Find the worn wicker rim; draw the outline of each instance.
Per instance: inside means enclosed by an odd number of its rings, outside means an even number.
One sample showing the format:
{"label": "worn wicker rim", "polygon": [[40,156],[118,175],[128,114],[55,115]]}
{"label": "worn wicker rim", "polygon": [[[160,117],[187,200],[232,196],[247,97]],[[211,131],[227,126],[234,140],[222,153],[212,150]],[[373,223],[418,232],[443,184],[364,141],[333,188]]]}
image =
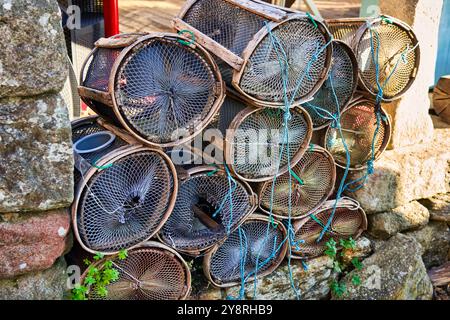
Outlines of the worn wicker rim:
{"label": "worn wicker rim", "polygon": [[[178,40],[187,41],[180,35],[172,33],[149,33],[140,37],[131,44],[123,48],[121,52],[116,59],[111,70],[108,83],[108,91],[105,92],[80,85],[78,90],[83,101],[90,107],[95,110],[97,110],[89,100],[92,99],[107,105],[113,109],[115,116],[123,127],[140,142],[153,147],[171,147],[179,145],[191,140],[203,130],[207,126],[219,109],[225,98],[225,86],[220,72],[210,53],[197,43],[192,43],[186,45],[193,49],[198,50],[210,66],[213,73],[217,81],[214,87],[214,93],[216,98],[207,115],[196,127],[196,131],[190,135],[184,137],[175,141],[164,143],[157,143],[147,140],[138,134],[138,132],[130,125],[125,117],[121,114],[115,98],[115,85],[117,72],[128,53],[132,51],[139,44],[150,39],[159,38],[166,38],[174,40]],[[81,69],[80,79],[84,80],[84,71],[87,63],[98,49],[94,48],[86,59]]]}
{"label": "worn wicker rim", "polygon": [[[234,158],[234,145],[233,143],[235,135],[234,131],[239,128],[240,124],[248,117],[252,114],[260,111],[263,109],[252,106],[248,106],[237,114],[231,122],[228,128],[233,130],[227,130],[224,145],[224,158],[230,169],[240,180],[251,182],[261,182],[273,179],[274,176],[270,176],[257,178],[246,178],[239,174],[235,169],[233,158]],[[307,125],[307,130],[305,138],[295,155],[291,158],[291,162],[279,168],[278,176],[279,176],[287,172],[289,168],[297,164],[303,156],[309,146],[312,137],[313,127],[311,118],[306,110],[299,106],[298,106],[291,109],[303,115]]]}
{"label": "worn wicker rim", "polygon": [[71,208],[73,232],[74,232],[76,238],[80,245],[84,250],[94,254],[99,253],[106,255],[111,255],[116,254],[120,251],[105,252],[92,250],[84,244],[79,234],[77,219],[78,206],[81,195],[85,187],[94,174],[100,171],[100,168],[112,163],[131,154],[143,151],[153,152],[156,153],[164,159],[173,178],[173,191],[171,195],[167,209],[154,232],[148,236],[142,241],[125,249],[132,249],[147,241],[157,234],[169,217],[174,207],[178,190],[178,184],[177,173],[175,167],[168,156],[159,149],[154,149],[138,145],[125,146],[123,149],[118,149],[113,151],[101,158],[96,163],[99,168],[93,167],[88,170],[84,175],[84,177],[76,187],[74,198]]}
{"label": "worn wicker rim", "polygon": [[[420,62],[420,46],[416,44],[418,44],[418,40],[415,34],[410,26],[404,22],[391,16],[384,15],[382,16],[391,20],[393,25],[394,23],[399,28],[404,30],[410,38],[412,43],[418,46],[414,49],[415,61],[415,65],[409,80],[408,84],[396,95],[390,98],[385,98],[383,95],[382,100],[388,102],[398,99],[406,93],[413,83],[416,77],[418,69]],[[369,19],[357,30],[353,39],[353,48],[356,56],[358,54],[360,41],[369,28],[375,24],[382,23],[383,19],[380,17],[377,18]],[[378,95],[374,92],[372,92],[363,80],[360,72],[358,72],[359,83],[363,88],[367,92],[374,96]]]}
{"label": "worn wicker rim", "polygon": [[[351,198],[343,197],[338,200],[336,208],[346,208],[352,210],[352,205],[357,207],[352,211],[358,210],[359,213],[362,219],[361,225],[357,232],[351,237],[355,240],[360,237],[363,232],[367,229],[368,223],[367,216],[364,210],[360,205],[359,202]],[[298,220],[293,223],[293,228],[295,233],[308,221],[312,220],[311,215],[300,220]],[[314,214],[318,214],[325,211],[332,209],[336,200],[329,200],[324,203],[322,207],[317,210]],[[291,258],[303,260],[313,258],[317,255],[307,256],[303,256],[299,255],[292,251],[291,254]]]}
{"label": "worn wicker rim", "polygon": [[[185,181],[198,174],[202,174],[213,171],[213,170],[217,170],[216,174],[226,174],[226,172],[221,166],[201,165],[186,170],[182,170],[183,174],[178,174],[178,178],[181,182]],[[236,177],[232,177],[237,180],[237,182],[241,184],[247,192],[249,198],[249,202],[251,206],[250,210],[246,214],[241,217],[241,222],[237,224],[234,228],[230,229],[230,233],[236,230],[257,208],[258,204],[257,195],[253,191],[251,187],[247,182],[240,179]],[[215,245],[214,243],[201,249],[196,249],[176,248],[177,251],[191,256],[195,257],[208,250]],[[160,229],[156,236],[161,242],[168,246],[171,246],[162,235]],[[222,238],[222,240],[218,240],[218,242],[222,241],[227,237],[226,233]],[[176,198],[173,203],[173,207],[175,206]],[[166,219],[164,222],[168,221]],[[181,183],[178,183],[179,186]]]}
{"label": "worn wicker rim", "polygon": [[[190,269],[187,263],[179,253],[170,247],[163,244],[159,242],[153,241],[146,241],[139,244],[129,250],[131,251],[134,249],[161,249],[162,251],[166,251],[172,255],[180,261],[182,265],[185,272],[186,280],[185,290],[179,300],[185,300],[189,295],[192,289],[191,284],[192,279]],[[91,266],[98,267],[106,260],[101,258],[101,260],[94,262]],[[86,269],[81,276],[81,281],[79,282],[83,282],[88,273],[88,269]],[[116,253],[111,257],[115,258],[119,255]]]}
{"label": "worn wicker rim", "polygon": [[313,148],[312,152],[318,152],[324,154],[331,165],[332,171],[331,170],[332,177],[331,186],[329,193],[323,196],[320,202],[312,209],[306,213],[298,216],[291,216],[291,217],[279,215],[275,213],[271,212],[263,206],[261,202],[263,192],[272,185],[272,180],[261,183],[258,187],[258,200],[259,210],[268,215],[271,215],[278,219],[283,220],[289,219],[294,220],[299,220],[310,215],[323,205],[324,202],[332,195],[334,191],[334,187],[336,180],[336,168],[334,159],[330,152],[324,148],[317,145],[312,145],[311,148]]}
{"label": "worn wicker rim", "polygon": [[[226,239],[215,245],[205,253],[203,260],[203,270],[204,274],[210,283],[217,287],[221,288],[225,288],[234,286],[239,284],[240,282],[221,283],[213,278],[211,274],[210,265],[211,260],[213,256],[216,252],[226,240]],[[277,269],[284,259],[287,253],[288,246],[288,242],[286,240],[283,245],[277,258],[268,269],[260,273],[258,273],[258,277],[263,277],[271,273]],[[269,218],[263,215],[259,214],[253,214],[242,224],[252,221],[259,221],[263,222],[270,223]],[[287,231],[285,227],[282,222],[276,222],[278,228],[282,233],[285,239],[287,235]],[[254,281],[254,277],[250,277],[246,283]]]}
{"label": "worn wicker rim", "polygon": [[[384,137],[379,149],[376,152],[374,156],[374,161],[378,160],[381,155],[386,149],[389,143],[391,136],[392,132],[391,121],[389,114],[385,111],[383,107],[380,108],[381,115],[385,117],[386,121],[381,120],[381,125],[384,125],[385,131]],[[370,105],[372,109],[375,109],[375,101],[363,98],[351,101],[349,105],[341,112],[341,115],[346,112],[353,107],[361,104]],[[349,170],[356,170],[354,171],[365,169],[367,168],[367,161],[363,165],[359,164],[354,166],[349,166]],[[332,128],[329,126],[323,135],[322,139],[322,143],[325,147],[327,144],[327,137],[329,132]],[[346,165],[342,164],[335,160],[335,165],[343,169],[346,169]]]}

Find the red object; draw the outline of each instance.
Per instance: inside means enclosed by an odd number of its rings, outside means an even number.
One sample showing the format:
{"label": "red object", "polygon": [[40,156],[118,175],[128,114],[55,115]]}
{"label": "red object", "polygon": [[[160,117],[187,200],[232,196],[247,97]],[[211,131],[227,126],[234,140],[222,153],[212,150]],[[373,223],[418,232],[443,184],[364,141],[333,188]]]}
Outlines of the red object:
{"label": "red object", "polygon": [[108,37],[115,35],[119,33],[119,15],[118,0],[104,0],[103,3],[104,26],[105,32],[105,36]]}

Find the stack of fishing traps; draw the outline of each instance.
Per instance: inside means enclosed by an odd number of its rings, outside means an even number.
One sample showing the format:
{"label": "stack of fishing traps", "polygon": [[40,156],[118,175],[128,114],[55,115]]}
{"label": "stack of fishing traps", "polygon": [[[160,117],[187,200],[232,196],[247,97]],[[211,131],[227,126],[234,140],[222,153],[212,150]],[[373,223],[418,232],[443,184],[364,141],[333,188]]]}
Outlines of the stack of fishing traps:
{"label": "stack of fishing traps", "polygon": [[[89,289],[89,299],[183,299],[189,297],[192,277],[186,260],[202,261],[204,276],[216,287],[244,285],[271,273],[287,258],[310,259],[323,254],[326,241],[358,237],[367,227],[366,215],[358,202],[343,195],[351,181],[336,181],[336,171],[365,170],[369,176],[373,171],[373,164],[385,149],[390,137],[390,121],[381,103],[398,98],[409,88],[415,77],[419,61],[419,46],[412,30],[402,22],[390,17],[323,21],[308,14],[270,5],[259,1],[237,0],[189,0],[173,20],[174,33],[121,34],[107,39],[100,39],[83,67],[79,92],[84,102],[99,115],[77,120],[72,124],[75,161],[76,190],[72,213],[74,231],[82,253],[102,253],[118,271],[119,277],[108,286],[108,296],[96,294],[95,285]],[[128,259],[118,259],[118,252],[128,249]],[[106,260],[99,260],[97,267],[102,268]]]}

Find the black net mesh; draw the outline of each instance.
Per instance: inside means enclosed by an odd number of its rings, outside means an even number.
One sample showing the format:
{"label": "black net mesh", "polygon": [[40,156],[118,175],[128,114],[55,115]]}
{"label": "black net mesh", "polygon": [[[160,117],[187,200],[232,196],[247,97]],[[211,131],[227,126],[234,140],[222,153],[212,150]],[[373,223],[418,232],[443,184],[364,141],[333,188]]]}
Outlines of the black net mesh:
{"label": "black net mesh", "polygon": [[113,259],[113,268],[119,272],[119,279],[106,286],[108,293],[106,297],[98,294],[95,284],[90,288],[89,295],[89,299],[96,300],[101,300],[105,299],[112,300],[175,300],[183,298],[189,285],[186,268],[180,258],[168,251],[160,248],[141,248],[130,250],[127,258],[123,260]]}
{"label": "black net mesh", "polygon": [[109,79],[112,69],[114,63],[117,58],[122,50],[122,48],[116,49],[102,48],[98,48],[93,55],[86,72],[84,80],[82,84],[83,86],[94,89],[107,92],[109,84]]}
{"label": "black net mesh", "polygon": [[[352,51],[342,43],[334,41],[333,44],[333,51],[331,69],[327,79],[319,90],[314,96],[314,99],[310,102],[302,106],[308,111],[312,119],[314,127],[318,128],[328,124],[331,120],[324,119],[321,115],[325,115],[328,117],[321,109],[325,109],[333,115],[335,115],[337,111],[337,104],[339,105],[339,109],[342,111],[349,102],[353,95],[357,82],[356,74],[357,68]],[[312,106],[320,108],[318,113]]]}
{"label": "black net mesh", "polygon": [[[239,230],[234,231],[217,250],[211,257],[210,262],[210,274],[212,279],[219,284],[225,284],[240,281],[242,277],[241,266],[241,262],[244,261],[244,278],[250,275],[254,275],[257,269],[257,275],[273,271],[279,264],[283,258],[279,256],[284,253],[281,244],[285,237],[285,233],[278,227],[274,227],[267,221],[253,220],[249,220],[242,225]],[[251,277],[246,280],[250,281],[254,278]]]}
{"label": "black net mesh", "polygon": [[233,143],[234,149],[231,155],[230,163],[234,171],[243,178],[248,180],[267,179],[274,176],[277,172],[282,173],[287,170],[288,158],[288,153],[292,163],[297,154],[303,151],[302,147],[309,142],[311,130],[312,130],[310,123],[306,118],[306,114],[299,108],[291,109],[291,118],[288,123],[289,135],[288,139],[289,143],[289,149],[285,143],[284,114],[280,109],[254,109],[233,128],[231,139],[226,143]]}
{"label": "black net mesh", "polygon": [[164,158],[158,153],[148,150],[132,153],[114,161],[112,166],[97,172],[90,178],[82,193],[78,204],[77,217],[77,223],[80,240],[91,250],[103,252],[113,252],[130,247],[147,239],[158,231],[167,214],[173,192],[173,174]]}
{"label": "black net mesh", "polygon": [[299,244],[299,248],[292,247],[293,255],[304,258],[310,258],[322,255],[326,249],[325,243],[329,241],[332,237],[338,244],[340,239],[348,239],[351,235],[354,239],[364,227],[364,221],[363,212],[360,210],[352,210],[348,208],[337,206],[331,225],[331,231],[326,232],[323,237],[319,242],[317,241],[332,212],[332,208],[325,210],[315,214],[315,220],[312,217],[304,218],[308,220],[298,228],[294,225],[295,231],[295,240],[298,241],[302,240],[305,242]]}
{"label": "black net mesh", "polygon": [[[388,99],[392,99],[403,93],[406,88],[413,81],[416,68],[416,60],[418,53],[418,49],[414,50],[415,44],[415,37],[410,31],[395,23],[380,22],[371,25],[372,34],[368,28],[363,34],[357,45],[357,52],[356,54],[359,67],[361,80],[370,92],[375,95],[378,91],[376,79],[376,66],[373,60],[378,61],[379,71],[379,82],[383,87],[383,98]],[[375,54],[372,54],[372,46]]]}
{"label": "black net mesh", "polygon": [[[213,167],[210,171],[195,174],[185,181],[180,184],[177,198],[174,209],[168,220],[163,227],[160,234],[165,243],[180,251],[200,251],[206,249],[225,237],[226,237],[228,232],[232,232],[253,209],[248,191],[240,182],[236,181],[236,187],[230,186],[226,175],[222,172],[210,173],[215,171]],[[231,198],[228,196],[231,189]]]}
{"label": "black net mesh", "polygon": [[[272,180],[262,184],[260,195],[260,207],[268,214],[272,205],[272,213],[278,216],[288,218],[289,216],[289,204],[291,204],[290,215],[293,218],[301,218],[308,214],[325,202],[333,189],[335,178],[334,161],[329,153],[317,150],[307,151],[300,161],[292,169],[297,176],[301,179],[301,182],[292,176],[290,181],[291,187],[289,187],[289,172],[277,177],[274,187]],[[274,190],[273,201],[271,201],[272,197],[272,189]],[[291,196],[289,198],[289,192],[291,192]]]}
{"label": "black net mesh", "polygon": [[151,38],[139,43],[126,55],[118,69],[115,79],[115,98],[119,110],[125,120],[133,130],[148,141],[155,143],[168,143],[183,137],[191,136],[198,131],[198,126],[207,119],[216,100],[216,85],[218,80],[211,64],[205,58],[200,51],[179,43],[177,38]]}
{"label": "black net mesh", "polygon": [[[349,151],[350,157],[350,167],[355,168],[362,167],[371,158],[372,152],[372,144],[377,122],[373,104],[366,101],[357,104],[347,109],[341,115],[341,124],[343,140],[337,128],[329,128],[326,133],[325,138],[326,149],[332,154],[337,164],[344,167],[346,166],[346,151],[343,142],[344,139]],[[385,113],[381,119],[374,146],[375,156],[377,157],[384,146],[386,140],[388,140],[387,119]]]}

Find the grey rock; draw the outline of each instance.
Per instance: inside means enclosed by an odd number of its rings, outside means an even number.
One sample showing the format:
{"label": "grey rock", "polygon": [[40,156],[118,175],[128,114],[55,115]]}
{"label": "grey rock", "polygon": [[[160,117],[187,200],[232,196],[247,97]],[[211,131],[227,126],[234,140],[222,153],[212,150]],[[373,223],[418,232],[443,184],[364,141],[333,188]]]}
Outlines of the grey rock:
{"label": "grey rock", "polygon": [[59,300],[63,299],[66,291],[66,284],[67,280],[66,269],[66,263],[63,258],[59,258],[52,267],[44,271],[28,273],[28,274],[12,279],[8,279],[0,280],[0,300]]}
{"label": "grey rock", "polygon": [[402,231],[420,228],[428,223],[430,215],[428,209],[416,201],[412,201],[412,202],[386,212],[368,215],[368,232],[374,236],[382,239],[386,239]]}
{"label": "grey rock", "polygon": [[418,230],[406,233],[407,235],[412,237],[420,243],[423,248],[422,258],[427,269],[434,266],[439,266],[447,261],[450,248],[450,233],[448,225],[444,222],[435,221],[431,221],[428,225]]}
{"label": "grey rock", "polygon": [[[432,298],[433,288],[427,273],[421,257],[422,249],[420,245],[414,238],[406,236],[402,234],[398,234],[385,241],[375,252],[375,253],[363,261],[363,266],[362,270],[354,270],[347,274],[340,282],[346,286],[347,291],[343,296],[339,297],[333,294],[333,299],[370,300],[428,300]],[[359,276],[361,282],[358,286],[352,282],[353,276]]]}
{"label": "grey rock", "polygon": [[430,198],[424,199],[419,200],[420,203],[430,210],[430,220],[441,221],[445,222],[450,223],[450,193],[446,193],[444,194],[438,194]]}
{"label": "grey rock", "polygon": [[9,98],[0,100],[0,153],[2,157],[0,164],[0,213],[7,213],[23,211],[41,211],[70,206],[73,199],[73,154],[71,140],[71,130],[67,108],[59,94],[51,94],[28,98]]}
{"label": "grey rock", "polygon": [[57,2],[53,0],[0,0],[0,33],[3,39],[0,57],[0,98],[8,96],[27,96],[36,95],[51,91],[56,92],[62,88],[67,76],[67,53],[61,25],[61,17]]}

